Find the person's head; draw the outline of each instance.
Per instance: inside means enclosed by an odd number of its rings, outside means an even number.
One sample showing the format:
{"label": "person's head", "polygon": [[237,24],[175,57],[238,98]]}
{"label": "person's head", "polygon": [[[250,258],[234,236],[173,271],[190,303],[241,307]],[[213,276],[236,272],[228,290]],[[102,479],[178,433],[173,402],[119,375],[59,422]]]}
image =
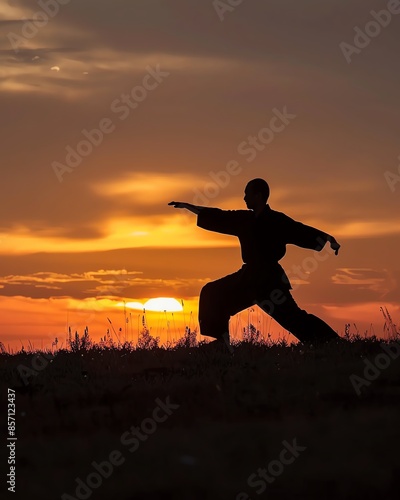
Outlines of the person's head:
{"label": "person's head", "polygon": [[245,193],[244,200],[248,208],[254,210],[260,209],[262,207],[266,204],[269,197],[270,191],[268,183],[263,179],[257,178],[248,182],[245,189]]}

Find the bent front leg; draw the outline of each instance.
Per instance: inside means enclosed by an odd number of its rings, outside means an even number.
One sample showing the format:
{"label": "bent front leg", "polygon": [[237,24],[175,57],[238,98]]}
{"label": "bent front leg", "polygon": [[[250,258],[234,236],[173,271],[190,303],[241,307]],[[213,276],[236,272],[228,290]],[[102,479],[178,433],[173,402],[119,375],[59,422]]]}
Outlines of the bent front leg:
{"label": "bent front leg", "polygon": [[215,338],[221,340],[224,338],[229,340],[229,320],[231,316],[244,309],[252,305],[251,297],[246,297],[246,291],[240,281],[241,271],[237,272],[212,282],[207,283],[201,290],[199,300],[199,322],[201,335]]}

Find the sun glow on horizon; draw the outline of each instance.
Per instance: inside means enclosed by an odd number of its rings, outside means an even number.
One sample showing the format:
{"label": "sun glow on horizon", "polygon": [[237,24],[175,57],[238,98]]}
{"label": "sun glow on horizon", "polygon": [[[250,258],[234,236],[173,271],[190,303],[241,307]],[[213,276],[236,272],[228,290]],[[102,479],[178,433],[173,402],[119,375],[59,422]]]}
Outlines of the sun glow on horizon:
{"label": "sun glow on horizon", "polygon": [[135,301],[133,302],[119,302],[116,306],[120,307],[124,306],[129,309],[142,310],[156,312],[179,312],[184,310],[181,304],[177,299],[169,297],[158,297],[156,298],[152,298],[143,303]]}

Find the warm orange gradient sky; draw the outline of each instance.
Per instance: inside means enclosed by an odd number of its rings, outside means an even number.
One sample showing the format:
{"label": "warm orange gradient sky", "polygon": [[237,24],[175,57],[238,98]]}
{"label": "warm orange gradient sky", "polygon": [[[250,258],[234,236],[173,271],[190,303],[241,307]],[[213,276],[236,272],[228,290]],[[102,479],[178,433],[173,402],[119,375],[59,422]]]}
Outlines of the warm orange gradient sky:
{"label": "warm orange gradient sky", "polygon": [[[1,205],[0,220],[0,340],[8,346],[47,345],[56,337],[65,341],[67,324],[82,332],[86,324],[96,340],[105,333],[111,319],[115,328],[125,329],[125,316],[118,302],[143,302],[153,297],[174,297],[185,302],[183,313],[147,313],[153,333],[172,338],[185,322],[197,325],[197,298],[203,284],[239,269],[241,262],[237,239],[197,229],[195,216],[166,206],[171,199],[232,209],[244,209],[243,190],[249,179],[262,176],[270,183],[270,207],[331,234],[343,245],[337,257],[326,247],[327,258],[314,266],[313,252],[290,246],[281,262],[296,289],[292,293],[302,308],[319,315],[342,334],[346,323],[381,335],[384,321],[379,306],[386,306],[396,323],[400,321],[399,207],[400,169],[398,37],[400,14],[392,14],[388,26],[347,61],[340,43],[354,44],[355,28],[363,30],[375,11],[388,8],[388,2],[357,0],[244,2],[226,11],[222,22],[211,1],[183,0],[85,0],[59,4],[22,0],[7,1],[0,5]],[[283,330],[256,310],[231,321],[237,331],[250,319],[277,334]],[[127,335],[136,336],[141,311],[130,309]],[[81,151],[82,158],[68,164],[67,151]],[[270,121],[285,110],[292,118]],[[90,134],[95,145],[82,144]],[[261,131],[272,126],[277,132]]]}

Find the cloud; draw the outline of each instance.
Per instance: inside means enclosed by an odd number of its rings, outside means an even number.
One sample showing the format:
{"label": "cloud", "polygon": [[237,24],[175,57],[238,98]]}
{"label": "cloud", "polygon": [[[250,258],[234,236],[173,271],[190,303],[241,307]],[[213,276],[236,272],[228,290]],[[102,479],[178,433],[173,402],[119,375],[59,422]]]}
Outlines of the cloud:
{"label": "cloud", "polygon": [[137,206],[161,204],[164,205],[170,198],[172,193],[178,198],[198,184],[201,178],[200,176],[189,172],[185,173],[175,172],[166,173],[162,172],[127,172],[118,179],[114,178],[100,183],[94,183],[91,187],[93,191],[100,197],[113,198],[118,202],[124,204],[129,203]]}
{"label": "cloud", "polygon": [[199,284],[206,284],[204,279],[193,279],[177,278],[173,279],[142,277],[142,271],[128,271],[124,269],[105,270],[101,270],[78,273],[65,274],[50,272],[41,272],[24,275],[11,275],[0,277],[0,284],[3,296],[24,296],[34,298],[71,297],[83,299],[90,297],[102,298],[125,297],[130,298],[135,297],[139,298],[149,296],[159,295],[167,290],[172,294],[178,294],[178,296],[188,296]]}
{"label": "cloud", "polygon": [[377,299],[387,300],[393,292],[398,289],[398,281],[393,273],[386,269],[381,270],[366,268],[338,268],[336,274],[332,276],[332,282],[336,285],[343,285],[352,287],[355,290],[366,290],[374,293]]}
{"label": "cloud", "polygon": [[0,23],[6,23],[11,20],[12,21],[18,17],[19,22],[21,18],[26,12],[26,8],[22,4],[17,5],[11,0],[5,0],[0,5]]}
{"label": "cloud", "polygon": [[33,21],[33,19],[28,19],[24,20],[18,19],[1,19],[0,22],[0,28],[3,26],[7,27],[11,25],[18,24],[23,24],[27,21]]}
{"label": "cloud", "polygon": [[[361,6],[354,0],[342,5],[333,0],[322,3],[315,1],[308,2],[308,15],[304,17],[304,6],[292,1],[290,7],[278,0],[267,2],[244,2],[224,23],[220,22],[211,2],[199,2],[195,0],[173,0],[167,4],[159,0],[137,0],[130,2],[123,0],[88,0],[84,2],[73,2],[61,7],[59,13],[27,43],[26,49],[51,48],[55,46],[73,47],[82,53],[72,61],[70,55],[60,58],[57,64],[66,71],[68,79],[42,82],[41,88],[51,89],[61,82],[65,90],[75,81],[82,85],[81,90],[86,90],[79,65],[85,66],[90,75],[95,74],[90,84],[96,87],[106,74],[116,78],[130,71],[134,72],[155,59],[173,70],[185,70],[197,68],[203,71],[217,70],[222,67],[229,73],[229,65],[241,66],[244,73],[253,68],[267,67],[271,78],[275,80],[290,65],[292,74],[278,80],[287,88],[292,87],[294,75],[306,70],[317,82],[326,73],[332,78],[347,80],[347,65],[339,49],[339,43],[354,36],[353,26],[370,13],[367,5]],[[384,36],[374,42],[388,58],[394,45],[395,33],[387,29]],[[6,9],[3,16],[16,14],[28,16],[39,9],[29,0],[19,2],[18,10]],[[360,58],[358,66],[352,70],[357,74],[361,72],[372,73],[369,63]],[[86,92],[75,92],[75,98],[84,98]],[[371,58],[378,64],[377,54],[371,50]],[[297,89],[305,81],[299,78],[296,82]],[[4,21],[15,21],[16,15]],[[251,94],[246,99],[253,100]]]}
{"label": "cloud", "polygon": [[[77,273],[65,274],[50,272],[43,272],[33,273],[29,275],[11,275],[0,277],[0,282],[3,286],[3,295],[24,295],[37,298],[49,297],[47,290],[60,290],[56,295],[66,296],[68,291],[75,289],[80,296],[84,295],[93,294],[97,296],[105,295],[116,294],[130,286],[130,280],[140,272],[122,270],[102,270],[85,272],[81,274]],[[26,293],[22,293],[24,289]]]}

